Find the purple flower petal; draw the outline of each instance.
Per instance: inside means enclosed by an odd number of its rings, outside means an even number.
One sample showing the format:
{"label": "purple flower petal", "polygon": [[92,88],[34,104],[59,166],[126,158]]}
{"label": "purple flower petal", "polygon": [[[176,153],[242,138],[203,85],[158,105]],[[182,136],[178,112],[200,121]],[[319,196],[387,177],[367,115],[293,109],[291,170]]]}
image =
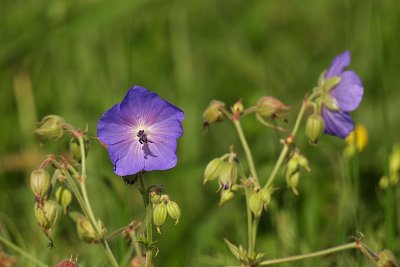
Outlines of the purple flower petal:
{"label": "purple flower petal", "polygon": [[146,88],[138,86],[134,86],[129,91],[121,103],[116,105],[104,113],[98,124],[98,135],[100,140],[108,146],[110,158],[114,165],[114,172],[121,176],[131,175],[141,171],[159,170],[163,170],[171,168],[175,166],[177,162],[176,150],[177,146],[177,138],[181,137],[183,133],[182,124],[184,117],[183,111],[161,98],[156,94],[147,90]]}
{"label": "purple flower petal", "polygon": [[355,110],[361,102],[363,95],[363,87],[360,79],[356,73],[352,71],[344,71],[341,76],[342,80],[329,94],[334,98],[335,98],[341,110],[348,112]]}
{"label": "purple flower petal", "polygon": [[345,67],[347,67],[350,63],[351,58],[350,56],[350,52],[348,51],[346,51],[336,57],[332,62],[330,66],[326,72],[324,76],[325,78],[326,79],[333,76],[340,76],[342,73]]}
{"label": "purple flower petal", "polygon": [[125,139],[129,138],[133,135],[131,126],[132,124],[126,117],[122,116],[120,109],[120,105],[116,104],[109,110],[104,113],[98,123],[97,129],[97,133],[99,140],[105,144],[112,144],[120,142]]}
{"label": "purple flower petal", "polygon": [[345,112],[341,111],[332,111],[328,109],[323,107],[322,110],[322,116],[325,123],[325,133],[337,136],[343,139],[347,137],[354,128],[354,123],[350,115]]}

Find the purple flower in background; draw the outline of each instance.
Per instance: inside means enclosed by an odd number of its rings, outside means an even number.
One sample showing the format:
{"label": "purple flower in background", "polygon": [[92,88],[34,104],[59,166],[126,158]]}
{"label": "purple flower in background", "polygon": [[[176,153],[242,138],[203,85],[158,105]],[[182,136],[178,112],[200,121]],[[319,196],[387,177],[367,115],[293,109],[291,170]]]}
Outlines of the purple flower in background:
{"label": "purple flower in background", "polygon": [[328,81],[331,78],[340,77],[339,82],[338,83],[334,83],[332,87],[327,86],[326,91],[327,95],[324,97],[322,109],[322,116],[325,123],[325,133],[343,138],[347,137],[350,132],[354,129],[354,123],[348,112],[350,112],[356,109],[360,103],[363,95],[364,88],[359,77],[355,72],[348,70],[344,70],[350,63],[350,51],[346,51],[338,56],[332,61],[331,65],[324,75],[324,81]]}
{"label": "purple flower in background", "polygon": [[116,104],[110,109],[103,114],[98,123],[97,132],[99,140],[106,145],[116,174],[122,176],[132,175],[141,171],[162,170],[173,168],[177,162],[176,150],[177,146],[177,138],[181,137],[183,133],[182,122],[184,118],[184,112],[175,106],[161,98],[156,94],[147,90],[146,88],[138,86],[133,86],[128,92],[120,104]]}

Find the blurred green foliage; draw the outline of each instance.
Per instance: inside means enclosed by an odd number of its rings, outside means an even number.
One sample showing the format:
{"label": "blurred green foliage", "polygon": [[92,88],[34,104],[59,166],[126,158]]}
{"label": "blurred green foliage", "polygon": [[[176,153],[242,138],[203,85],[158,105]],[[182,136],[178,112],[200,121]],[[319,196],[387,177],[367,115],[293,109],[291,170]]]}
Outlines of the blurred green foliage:
{"label": "blurred green foliage", "polygon": [[[179,162],[175,169],[147,174],[148,183],[161,183],[182,209],[182,217],[177,227],[171,221],[164,227],[158,243],[160,252],[156,259],[156,266],[219,266],[235,263],[221,239],[227,236],[232,242],[246,244],[246,225],[244,199],[239,196],[222,207],[217,207],[216,185],[202,186],[203,171],[208,161],[227,152],[232,143],[243,156],[233,125],[226,123],[211,126],[208,134],[204,136],[201,124],[201,112],[213,98],[230,104],[242,97],[245,105],[253,105],[261,95],[273,95],[293,107],[288,117],[288,128],[291,124],[303,98],[315,84],[322,70],[327,67],[334,56],[347,49],[353,54],[351,68],[357,71],[365,85],[365,96],[360,108],[352,114],[356,121],[365,125],[369,133],[369,143],[365,151],[349,160],[341,158],[345,143],[337,138],[325,136],[318,147],[309,146],[301,134],[296,144],[310,160],[312,172],[304,174],[300,182],[300,196],[296,197],[287,189],[281,176],[277,181],[278,190],[269,211],[261,220],[257,248],[270,258],[311,251],[347,242],[350,236],[363,231],[366,241],[375,249],[391,249],[399,256],[400,221],[399,188],[379,189],[378,182],[381,175],[387,173],[387,158],[393,144],[400,141],[398,135],[400,128],[399,91],[400,1],[396,0],[311,0],[251,1],[229,0],[166,1],[154,0],[90,0],[14,1],[2,0],[0,10],[0,124],[0,200],[1,233],[50,264],[77,254],[82,266],[108,266],[100,247],[80,243],[71,220],[64,216],[54,232],[55,250],[46,249],[46,241],[33,217],[33,197],[29,189],[28,176],[48,152],[67,153],[68,139],[58,144],[49,143],[39,146],[31,131],[42,117],[48,114],[60,114],[70,123],[83,128],[88,124],[90,136],[95,136],[97,120],[105,110],[121,100],[128,88],[135,84],[145,86],[183,109],[186,113],[184,137],[180,141],[178,152]],[[100,217],[110,232],[134,219],[142,219],[143,207],[137,188],[125,186],[113,172],[107,153],[96,141],[92,141],[88,161],[89,178],[88,189],[96,215]],[[266,178],[280,150],[279,138],[283,136],[265,128],[250,117],[243,122],[263,182]],[[296,263],[296,266],[352,266],[367,264],[358,253],[347,252],[336,256]],[[111,240],[112,248],[120,261],[131,249],[124,240]],[[34,266],[21,258],[19,266]]]}

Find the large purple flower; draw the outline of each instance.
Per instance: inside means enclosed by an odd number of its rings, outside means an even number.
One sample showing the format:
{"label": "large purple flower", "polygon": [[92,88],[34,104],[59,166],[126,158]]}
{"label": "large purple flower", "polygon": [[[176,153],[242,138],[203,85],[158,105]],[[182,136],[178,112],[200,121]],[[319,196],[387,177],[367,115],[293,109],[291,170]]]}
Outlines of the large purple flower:
{"label": "large purple flower", "polygon": [[147,90],[146,88],[138,86],[133,86],[128,92],[120,104],[116,104],[110,109],[103,114],[98,123],[97,132],[99,140],[106,145],[116,174],[122,176],[132,175],[141,171],[162,170],[173,168],[177,162],[176,150],[177,146],[177,138],[181,137],[183,133],[182,124],[184,117],[183,111],[161,98],[156,94]]}
{"label": "large purple flower", "polygon": [[357,108],[361,101],[364,89],[359,76],[354,72],[350,70],[344,70],[350,63],[350,51],[345,51],[334,59],[323,77],[325,82],[337,79],[336,82],[331,83],[332,86],[325,86],[324,90],[326,94],[324,97],[322,108],[322,116],[325,123],[325,133],[343,138],[347,137],[350,132],[354,129],[354,123],[349,113]]}

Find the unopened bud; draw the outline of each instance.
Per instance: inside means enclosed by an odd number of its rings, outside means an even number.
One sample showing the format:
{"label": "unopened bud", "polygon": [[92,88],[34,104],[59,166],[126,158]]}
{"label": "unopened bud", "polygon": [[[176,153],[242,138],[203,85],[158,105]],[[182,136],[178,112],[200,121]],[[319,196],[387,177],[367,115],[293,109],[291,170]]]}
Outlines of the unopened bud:
{"label": "unopened bud", "polygon": [[306,122],[305,130],[306,134],[310,141],[312,143],[316,144],[324,130],[325,124],[321,116],[320,116],[316,114],[311,114],[308,118]]}
{"label": "unopened bud", "polygon": [[43,118],[39,125],[39,129],[38,127],[34,132],[42,139],[56,140],[60,139],[63,135],[64,134],[64,130],[62,126],[65,122],[63,118],[59,116],[55,115],[48,115]]}
{"label": "unopened bud", "polygon": [[51,181],[50,176],[48,172],[44,170],[35,170],[31,173],[30,180],[30,185],[32,190],[35,195],[36,198],[41,201],[47,194],[49,190],[51,185]]}
{"label": "unopened bud", "polygon": [[48,229],[52,229],[54,226],[57,220],[58,216],[58,210],[57,206],[55,202],[50,200],[51,201],[46,201],[41,204],[36,203],[34,211],[35,211],[35,216],[38,223],[40,227],[47,230]]}
{"label": "unopened bud", "polygon": [[181,214],[180,208],[179,207],[177,203],[173,201],[169,201],[166,205],[168,214],[171,218],[175,220],[175,224],[177,224],[179,221]]}
{"label": "unopened bud", "polygon": [[387,250],[384,250],[379,253],[377,263],[377,267],[399,267],[399,264],[398,264],[396,259],[391,251]]}
{"label": "unopened bud", "polygon": [[311,168],[310,170],[308,159],[303,155],[299,153],[296,153],[295,156],[299,165],[304,168],[308,171],[311,171]]}
{"label": "unopened bud", "polygon": [[[74,137],[70,139],[69,146],[70,151],[73,157],[76,161],[80,163],[82,159],[81,149],[80,146],[79,139]],[[84,134],[83,139],[85,156],[86,158],[88,153],[89,147],[89,140],[87,136],[85,135]]]}
{"label": "unopened bud", "polygon": [[231,190],[227,189],[229,190],[222,190],[221,192],[219,205],[221,205],[230,200],[233,199],[235,194]]}
{"label": "unopened bud", "polygon": [[60,203],[63,208],[64,214],[68,213],[67,212],[67,210],[72,201],[72,195],[70,191],[67,188],[63,187],[59,187],[56,192],[56,198],[58,202],[59,203]]}
{"label": "unopened bud", "polygon": [[236,164],[233,162],[223,162],[223,163],[221,166],[219,180],[220,184],[226,185],[227,184],[231,184],[235,182],[237,178],[237,172],[238,172]]}
{"label": "unopened bud", "polygon": [[254,192],[249,198],[249,207],[250,209],[256,217],[259,217],[261,215],[262,211],[262,200],[259,193],[258,192]]}
{"label": "unopened bud", "polygon": [[273,189],[269,188],[264,188],[260,190],[259,193],[261,199],[264,203],[264,206],[267,206],[269,203],[271,199],[271,194],[272,196]]}
{"label": "unopened bud", "polygon": [[204,184],[208,181],[210,181],[216,179],[220,174],[221,168],[223,164],[223,161],[219,158],[215,158],[209,162],[205,170],[204,175],[204,179],[203,184]]}
{"label": "unopened bud", "polygon": [[164,202],[159,203],[161,204],[156,205],[156,206],[153,211],[153,221],[156,226],[159,227],[164,224],[165,221],[167,216],[167,207]]}
{"label": "unopened bud", "polygon": [[[90,243],[95,243],[99,241],[101,237],[97,234],[95,229],[93,227],[89,219],[85,217],[80,217],[82,218],[78,218],[76,223],[77,231],[79,238],[85,242]],[[99,220],[98,223],[100,226],[100,230],[101,228],[103,232],[102,225],[102,224]]]}
{"label": "unopened bud", "polygon": [[263,96],[258,100],[257,105],[257,113],[262,116],[267,117],[275,117],[289,110],[290,108],[284,104],[279,100],[273,97],[265,96]]}
{"label": "unopened bud", "polygon": [[151,202],[154,204],[159,204],[161,201],[161,196],[155,192],[151,192],[150,195]]}
{"label": "unopened bud", "polygon": [[204,124],[208,124],[216,122],[218,122],[224,119],[224,115],[222,111],[220,109],[225,107],[225,104],[222,102],[215,100],[213,100],[206,109],[203,114],[203,122]]}
{"label": "unopened bud", "polygon": [[297,188],[299,182],[300,174],[298,171],[291,176],[286,179],[288,187],[290,187],[295,195],[297,195],[299,194]]}
{"label": "unopened bud", "polygon": [[297,160],[293,155],[288,161],[287,163],[285,175],[286,179],[287,179],[299,170],[298,169],[299,164]]}
{"label": "unopened bud", "polygon": [[241,114],[243,112],[244,108],[242,101],[243,100],[240,100],[234,104],[232,108],[232,111],[237,114]]}

